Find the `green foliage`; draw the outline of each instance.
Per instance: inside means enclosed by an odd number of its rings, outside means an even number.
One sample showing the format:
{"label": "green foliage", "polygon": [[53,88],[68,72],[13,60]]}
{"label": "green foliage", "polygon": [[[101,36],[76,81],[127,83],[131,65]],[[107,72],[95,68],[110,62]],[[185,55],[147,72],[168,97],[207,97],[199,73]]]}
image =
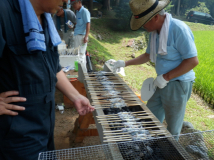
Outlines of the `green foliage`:
{"label": "green foliage", "polygon": [[210,14],[210,12],[208,8],[206,6],[205,2],[198,2],[198,6],[197,6],[194,8],[192,8],[186,11],[185,15],[187,16],[187,14],[191,11],[197,11],[205,13]]}
{"label": "green foliage", "polygon": [[213,66],[214,62],[213,53],[214,47],[213,43],[214,39],[214,32],[212,31],[194,31],[193,34],[194,32],[195,41],[198,53],[199,64],[194,70],[196,74],[196,78],[195,82],[194,87],[197,93],[202,96],[205,100],[206,101],[211,104],[214,104],[214,68]]}
{"label": "green foliage", "polygon": [[129,0],[120,0],[120,4],[117,6],[113,7],[113,11],[114,9],[116,19],[118,19],[118,23],[114,24],[116,25],[118,29],[127,29],[131,28],[129,26],[130,18],[132,14],[131,10],[129,6]]}
{"label": "green foliage", "polygon": [[172,4],[172,0],[167,7],[165,9],[166,12],[171,13],[171,9],[175,6],[173,5]]}

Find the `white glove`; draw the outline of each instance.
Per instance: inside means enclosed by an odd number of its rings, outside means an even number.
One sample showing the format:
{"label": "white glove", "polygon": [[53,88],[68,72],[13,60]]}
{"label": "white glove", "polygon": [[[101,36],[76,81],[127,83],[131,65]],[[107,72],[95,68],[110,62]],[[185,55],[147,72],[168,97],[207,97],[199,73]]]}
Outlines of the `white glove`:
{"label": "white glove", "polygon": [[119,60],[114,63],[113,71],[114,73],[119,72],[120,72],[120,68],[123,67],[125,67],[125,62],[123,60]]}
{"label": "white glove", "polygon": [[158,75],[154,81],[154,85],[160,88],[161,89],[165,87],[169,81],[166,81],[163,77],[163,75],[159,75],[159,77]]}

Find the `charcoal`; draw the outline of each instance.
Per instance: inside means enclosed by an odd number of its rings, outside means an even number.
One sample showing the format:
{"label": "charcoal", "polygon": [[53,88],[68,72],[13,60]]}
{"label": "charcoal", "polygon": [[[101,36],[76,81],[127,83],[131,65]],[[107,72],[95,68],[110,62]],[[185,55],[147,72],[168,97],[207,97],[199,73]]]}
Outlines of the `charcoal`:
{"label": "charcoal", "polygon": [[143,158],[144,156],[144,152],[140,152],[139,157]]}
{"label": "charcoal", "polygon": [[151,147],[147,146],[147,148],[146,146],[147,150],[151,156],[153,153],[153,149]]}
{"label": "charcoal", "polygon": [[140,147],[138,145],[134,145],[133,147],[135,151],[140,151]]}
{"label": "charcoal", "polygon": [[130,150],[127,152],[126,153],[127,156],[131,156],[134,152],[133,150]]}
{"label": "charcoal", "polygon": [[190,153],[194,154],[201,158],[205,158],[208,157],[207,153],[202,151],[198,146],[190,145],[186,147],[186,150]]}

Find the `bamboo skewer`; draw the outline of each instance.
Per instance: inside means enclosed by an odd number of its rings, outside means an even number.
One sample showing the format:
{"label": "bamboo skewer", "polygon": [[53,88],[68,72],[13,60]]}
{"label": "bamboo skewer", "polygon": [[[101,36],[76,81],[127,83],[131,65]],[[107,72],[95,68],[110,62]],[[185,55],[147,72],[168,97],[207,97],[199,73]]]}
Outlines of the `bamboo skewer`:
{"label": "bamboo skewer", "polygon": [[[112,102],[108,100],[102,100],[92,99],[95,101],[91,102],[96,104],[97,103],[101,103],[112,104]],[[130,102],[128,103],[132,102],[136,103],[137,101],[137,99],[129,99],[125,100],[127,99],[121,99],[124,100],[126,102]],[[119,101],[115,103],[120,103],[120,101]],[[142,104],[138,104],[136,105],[140,105]]]}
{"label": "bamboo skewer", "polygon": [[[109,109],[111,107],[111,103],[104,102],[98,103],[100,102],[94,102],[90,103],[94,106],[99,105],[103,106],[101,107],[96,107],[98,108],[107,107],[108,105]],[[142,104],[134,103],[125,103],[127,107],[131,106],[135,106],[140,105]]]}
{"label": "bamboo skewer", "polygon": [[[126,128],[124,126],[110,127],[106,127],[102,126],[106,129],[117,128]],[[155,126],[153,127],[145,127],[142,129],[152,129],[157,128],[162,126]],[[136,124],[136,126],[137,126],[137,125]],[[133,129],[134,129],[134,128],[133,127]]]}
{"label": "bamboo skewer", "polygon": [[[121,134],[126,132],[123,132],[123,130],[111,130],[109,131],[103,131],[104,135],[109,133],[114,134],[116,133],[114,132],[118,133],[122,133]],[[147,130],[152,133],[166,132],[166,130]]]}
{"label": "bamboo skewer", "polygon": [[99,79],[101,80],[97,80],[93,79],[95,80],[89,80],[85,82],[90,83],[96,83],[94,82],[99,83],[112,82],[113,84],[116,83],[120,83],[125,84],[125,82],[121,82],[120,80],[115,79],[111,80],[113,79],[109,80],[110,79],[105,80]]}
{"label": "bamboo skewer", "polygon": [[[139,113],[143,113],[147,111],[138,111],[136,112],[123,112],[123,114],[128,114],[133,113],[131,114]],[[109,115],[104,115],[96,116],[97,118],[100,117],[110,116],[115,115],[119,115],[117,114],[111,114]]]}
{"label": "bamboo skewer", "polygon": [[114,76],[114,73],[112,72],[104,72],[102,73],[88,73],[83,75],[88,76],[101,76],[110,75]]}
{"label": "bamboo skewer", "polygon": [[132,139],[128,139],[124,140],[120,139],[122,140],[107,140],[103,141],[104,143],[107,142],[115,142],[128,141],[132,141]]}
{"label": "bamboo skewer", "polygon": [[[101,95],[109,92],[107,91],[88,91],[91,95],[95,95],[93,94],[97,95]],[[131,93],[126,91],[127,92],[124,91],[120,91],[122,92],[118,93],[123,95],[124,94],[128,94],[133,95]],[[119,92],[119,91],[118,90],[118,92]]]}
{"label": "bamboo skewer", "polygon": [[[118,120],[106,121],[108,120],[104,121],[97,122],[99,123],[103,123],[106,122],[104,123],[111,122],[109,123],[114,122],[121,122],[125,120],[120,120],[122,119]],[[150,119],[155,117],[152,116],[145,116],[138,118],[139,119]],[[129,119],[129,123],[130,122],[133,120]],[[135,120],[136,121],[134,118],[133,121]]]}
{"label": "bamboo skewer", "polygon": [[[91,82],[87,81],[86,82],[87,84],[92,85],[103,85],[101,86],[106,85],[116,85],[127,84],[124,82],[116,82],[108,84],[102,84],[102,82],[96,81],[98,82],[93,82],[89,81]],[[107,82],[107,81],[106,80],[106,82]],[[104,82],[103,81],[103,83],[104,83]],[[124,87],[124,86],[123,85],[123,87]]]}
{"label": "bamboo skewer", "polygon": [[[145,124],[149,124],[147,125],[151,124],[152,126],[152,123],[155,123],[159,121],[150,121],[148,122],[136,122],[140,124],[140,123]],[[102,125],[121,125],[123,123],[115,123],[111,124],[107,123],[102,123]]]}
{"label": "bamboo skewer", "polygon": [[95,95],[91,95],[91,97],[99,99],[103,99],[116,98],[124,98],[122,99],[127,98],[134,98],[133,95],[126,95],[128,96],[124,95],[117,95],[107,96],[109,97]]}
{"label": "bamboo skewer", "polygon": [[93,98],[97,98],[99,100],[105,99],[103,100],[107,99],[111,98],[111,99],[115,98],[119,98],[126,99],[133,98],[133,96],[123,96],[120,95],[116,96],[110,96],[106,97],[100,96],[90,96]]}
{"label": "bamboo skewer", "polygon": [[88,76],[85,77],[85,80],[101,80],[106,78],[106,80],[121,80],[117,77],[113,76],[106,76],[104,75],[102,79],[102,76],[99,76],[95,77],[97,76],[92,77]]}
{"label": "bamboo skewer", "polygon": [[102,77],[113,78],[118,78],[116,79],[120,78],[114,75],[98,75],[92,76],[94,75],[90,76],[92,75],[85,75],[86,78],[90,78],[97,79],[97,77],[101,77],[104,76]]}
{"label": "bamboo skewer", "polygon": [[129,134],[125,135],[115,136],[105,136],[104,139],[113,138],[128,137],[131,138],[131,135],[127,135]]}
{"label": "bamboo skewer", "polygon": [[[99,119],[112,118],[110,117],[116,118],[114,117],[119,118],[118,114],[114,114],[114,116],[112,113],[111,115],[100,117],[102,118],[97,118]],[[143,115],[151,114],[153,113],[149,113],[145,112],[147,113],[142,113],[138,114],[134,113],[132,113],[132,111],[130,115],[136,116]],[[130,113],[130,112],[129,112],[129,113]]]}
{"label": "bamboo skewer", "polygon": [[[92,105],[96,106],[97,105],[101,105],[101,107],[95,107],[95,109],[102,109],[103,107],[106,108],[106,107],[110,108],[112,107],[108,105],[112,105],[108,103],[93,103],[92,101]],[[126,103],[126,107],[135,106],[137,106],[141,104],[135,103],[132,104]]]}
{"label": "bamboo skewer", "polygon": [[[99,83],[101,84],[97,83],[87,83],[88,87],[90,87],[95,86],[101,88],[98,86],[102,86],[100,87],[105,88],[103,84]],[[108,86],[111,86],[113,88],[124,88],[124,85],[122,84],[108,84]],[[125,84],[125,83],[124,82],[124,84]]]}
{"label": "bamboo skewer", "polygon": [[[116,85],[112,84],[108,84],[108,86],[106,86],[106,87],[101,84],[99,84],[100,87],[98,88],[111,88],[109,87],[114,88],[124,88],[126,86],[122,85],[117,85],[119,84]],[[89,83],[88,88],[91,88],[92,89],[94,85],[90,84]]]}
{"label": "bamboo skewer", "polygon": [[[106,91],[104,92],[109,91],[105,88],[99,88],[87,87],[87,89],[93,89],[94,92],[99,92],[97,91],[101,92],[99,91]],[[120,89],[122,88],[112,87],[111,90],[118,91],[127,91],[127,89],[122,89],[124,88]]]}
{"label": "bamboo skewer", "polygon": [[[103,121],[116,120],[121,120],[121,118],[119,117],[110,117],[106,118],[98,118],[98,121]],[[153,115],[150,113],[148,113],[141,116],[135,115],[133,115],[133,116],[138,119],[142,118],[142,116],[143,116]],[[147,114],[148,114],[149,115],[147,115]],[[124,118],[124,120],[125,120],[125,119]]]}
{"label": "bamboo skewer", "polygon": [[[133,137],[128,133],[129,134],[126,134],[118,136],[119,135],[113,136],[115,135],[111,136],[105,136],[104,139],[109,139],[114,138],[112,139],[117,138],[123,137],[121,138],[128,138],[126,137],[131,138]],[[155,136],[164,135],[164,133],[160,134],[162,133],[158,134],[152,134],[146,135],[145,133],[145,137],[150,136]],[[143,137],[142,136],[142,138],[143,138]]]}
{"label": "bamboo skewer", "polygon": [[[104,133],[104,136],[109,135],[120,135],[123,134],[121,135],[125,134],[129,134],[132,132],[124,132],[122,131],[118,133]],[[166,131],[162,130],[159,131],[161,132],[155,132],[159,130],[157,130],[155,131],[149,131],[149,133],[154,134],[158,133],[167,134]]]}

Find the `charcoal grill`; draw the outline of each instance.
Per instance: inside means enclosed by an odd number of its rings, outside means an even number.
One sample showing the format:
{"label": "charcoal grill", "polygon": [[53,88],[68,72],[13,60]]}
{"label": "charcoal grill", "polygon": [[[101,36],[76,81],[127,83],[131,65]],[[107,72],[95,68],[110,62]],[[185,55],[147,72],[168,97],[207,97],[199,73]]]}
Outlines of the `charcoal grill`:
{"label": "charcoal grill", "polygon": [[[164,159],[168,160],[201,159],[213,159],[213,148],[214,144],[213,137],[214,131],[201,132],[183,135],[180,136],[179,141],[176,140],[177,137],[172,136],[151,112],[146,106],[133,92],[118,75],[111,72],[111,68],[107,63],[104,68],[105,74],[114,84],[109,84],[107,88],[112,85],[114,90],[117,91],[123,92],[123,96],[116,96],[123,99],[126,106],[119,108],[104,108],[112,104],[108,100],[116,97],[104,97],[99,94],[107,91],[103,84],[96,80],[98,74],[97,72],[89,74],[82,71],[82,67],[79,63],[79,78],[83,80],[87,95],[92,105],[94,105],[97,109],[93,113],[94,118],[102,145],[93,146],[60,150],[40,153],[39,160],[65,160],[69,159],[82,160],[118,160],[122,159],[127,160],[159,160]],[[121,112],[133,113],[136,112],[143,112],[145,117],[143,123],[145,123],[144,127],[148,128],[149,132],[156,132],[160,131],[163,133],[150,136],[146,136],[139,141],[129,141],[129,139],[119,138],[111,138],[116,136],[115,132],[117,132],[118,128],[115,129],[110,123],[103,125],[98,117],[120,113]],[[111,136],[106,136],[106,133],[110,133]],[[124,137],[123,132],[119,136]]]}
{"label": "charcoal grill", "polygon": [[129,142],[111,143],[99,145],[67,149],[59,150],[44,152],[40,153],[38,160],[184,160],[182,159],[191,160],[214,160],[214,130],[210,131],[199,132],[184,134],[179,136],[179,141],[177,142],[173,136],[168,137],[156,138],[145,140],[143,141]]}

